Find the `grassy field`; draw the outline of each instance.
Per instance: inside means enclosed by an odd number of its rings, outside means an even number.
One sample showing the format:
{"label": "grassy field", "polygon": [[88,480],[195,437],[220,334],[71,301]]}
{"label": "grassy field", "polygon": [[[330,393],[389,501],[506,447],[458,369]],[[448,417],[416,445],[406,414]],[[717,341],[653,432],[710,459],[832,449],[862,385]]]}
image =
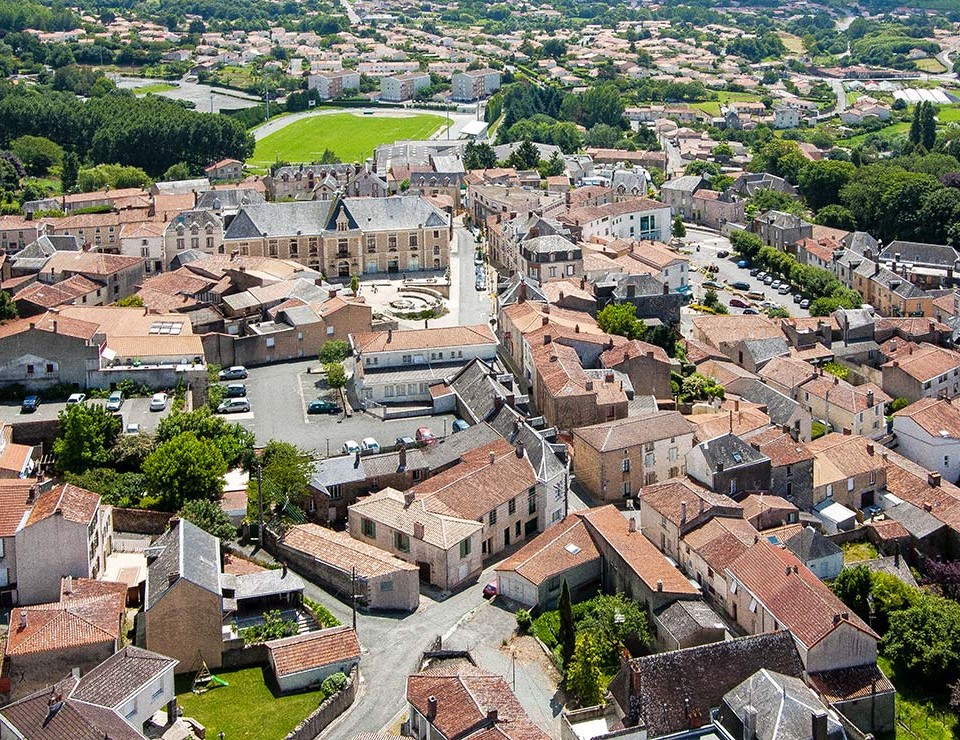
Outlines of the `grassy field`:
{"label": "grassy field", "polygon": [[945,124],[955,122],[960,122],[960,105],[953,105],[951,106],[940,106],[937,115],[938,122],[941,124]]}
{"label": "grassy field", "polygon": [[318,159],[326,148],[331,148],[344,162],[361,161],[371,155],[377,145],[403,139],[426,139],[446,124],[441,116],[418,114],[402,117],[386,117],[356,115],[352,113],[337,113],[314,116],[298,120],[258,141],[254,154],[250,161],[252,165],[268,166],[278,160],[293,162],[311,162]]}
{"label": "grassy field", "polygon": [[936,58],[931,57],[922,59],[916,61],[916,66],[919,70],[930,73],[937,74],[946,71],[944,67]]}
{"label": "grassy field", "polygon": [[743,92],[717,91],[718,100],[699,103],[693,103],[692,107],[697,108],[712,116],[716,117],[720,115],[720,106],[732,102],[760,101],[760,96],[750,93]]}
{"label": "grassy field", "polygon": [[805,50],[801,39],[793,34],[781,31],[778,34],[788,51],[795,54],[802,54]]}
{"label": "grassy field", "polygon": [[872,543],[865,541],[863,542],[852,542],[844,543],[842,547],[844,558],[844,562],[847,563],[873,559],[878,556],[877,550]]}
{"label": "grassy field", "polygon": [[229,686],[212,689],[197,696],[191,692],[193,675],[185,675],[178,678],[176,683],[177,699],[185,716],[193,717],[206,727],[207,738],[216,738],[221,731],[228,740],[281,740],[319,705],[323,693],[318,691],[275,697],[265,683],[265,671],[259,667],[232,671],[217,671],[216,675],[228,682]]}
{"label": "grassy field", "polygon": [[891,666],[885,658],[879,657],[878,664],[897,689],[896,704],[897,723],[895,740],[916,740],[921,737],[925,740],[954,740],[960,731],[957,716],[947,708],[914,691],[908,682],[898,682]]}
{"label": "grassy field", "polygon": [[[893,135],[904,134],[908,132],[910,127],[910,122],[900,122],[883,128],[873,133],[877,134],[882,137],[888,137]],[[849,147],[863,144],[871,134],[865,133],[837,141],[840,145]]]}
{"label": "grassy field", "polygon": [[135,95],[143,95],[151,93],[158,93],[177,89],[177,86],[172,84],[159,82],[136,87],[132,90]]}

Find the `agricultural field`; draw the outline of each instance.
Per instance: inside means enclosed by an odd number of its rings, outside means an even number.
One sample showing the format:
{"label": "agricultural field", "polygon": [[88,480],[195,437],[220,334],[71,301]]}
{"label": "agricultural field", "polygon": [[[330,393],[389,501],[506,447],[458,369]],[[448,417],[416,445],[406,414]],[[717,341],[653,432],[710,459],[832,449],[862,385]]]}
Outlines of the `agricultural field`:
{"label": "agricultural field", "polygon": [[330,148],[343,162],[361,161],[370,156],[378,145],[404,139],[427,139],[446,124],[443,117],[428,114],[394,115],[365,115],[349,112],[317,115],[300,119],[258,141],[253,157],[247,163],[266,168],[278,160],[307,163],[319,160],[324,150]]}
{"label": "agricultural field", "polygon": [[781,30],[778,34],[788,51],[789,52],[795,54],[803,54],[805,50],[801,39],[795,35]]}

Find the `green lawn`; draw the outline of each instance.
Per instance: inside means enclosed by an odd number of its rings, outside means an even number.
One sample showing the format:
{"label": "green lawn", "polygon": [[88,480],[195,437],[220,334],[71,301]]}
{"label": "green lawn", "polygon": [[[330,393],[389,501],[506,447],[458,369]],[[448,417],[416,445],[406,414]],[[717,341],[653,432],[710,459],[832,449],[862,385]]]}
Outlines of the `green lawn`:
{"label": "green lawn", "polygon": [[946,707],[932,701],[927,697],[917,694],[906,681],[898,683],[891,666],[885,658],[879,657],[878,664],[897,689],[896,704],[896,740],[916,740],[921,737],[925,740],[954,740],[960,730],[957,716]]}
{"label": "green lawn", "polygon": [[416,114],[402,117],[388,116],[367,116],[344,112],[307,117],[294,122],[259,141],[249,164],[267,166],[278,160],[293,162],[311,162],[319,159],[326,148],[331,148],[344,162],[361,161],[370,156],[377,145],[403,139],[426,139],[445,125],[445,119],[436,115]]}
{"label": "green lawn", "polygon": [[[901,122],[887,126],[876,131],[872,132],[882,137],[890,137],[896,135],[908,133],[910,126],[910,122]],[[839,140],[838,143],[843,146],[850,147],[863,144],[872,133],[862,133],[846,139]]]}
{"label": "green lawn", "polygon": [[143,95],[151,93],[158,93],[177,89],[177,86],[169,83],[165,83],[159,82],[140,86],[133,89],[134,94],[139,95]]}
{"label": "green lawn", "polygon": [[215,671],[215,675],[227,681],[229,686],[212,689],[198,696],[191,692],[193,675],[179,676],[176,683],[177,699],[185,716],[193,717],[206,727],[206,737],[215,739],[221,731],[228,740],[281,740],[318,706],[323,694],[319,691],[276,697],[265,683],[266,674],[261,667],[230,671]]}
{"label": "green lawn", "polygon": [[698,103],[693,103],[692,107],[702,110],[709,115],[716,117],[720,115],[720,106],[732,102],[760,101],[761,97],[755,94],[745,92],[717,91],[718,100]]}
{"label": "green lawn", "polygon": [[873,559],[878,557],[878,552],[874,545],[867,541],[862,542],[849,542],[842,545],[844,557],[844,562],[847,563]]}
{"label": "green lawn", "polygon": [[937,74],[946,71],[943,65],[934,57],[921,59],[916,61],[916,66],[919,70],[930,73]]}
{"label": "green lawn", "polygon": [[955,122],[960,122],[960,105],[953,105],[951,106],[940,106],[937,115],[938,122],[941,124],[945,124]]}

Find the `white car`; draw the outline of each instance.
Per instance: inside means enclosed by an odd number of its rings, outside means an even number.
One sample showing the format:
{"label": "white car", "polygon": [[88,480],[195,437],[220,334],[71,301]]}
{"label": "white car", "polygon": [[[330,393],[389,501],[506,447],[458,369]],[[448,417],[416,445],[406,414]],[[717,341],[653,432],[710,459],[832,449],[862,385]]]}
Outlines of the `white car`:
{"label": "white car", "polygon": [[250,403],[244,398],[226,398],[217,406],[217,411],[219,414],[250,412]]}
{"label": "white car", "polygon": [[161,411],[165,410],[168,398],[166,393],[161,392],[153,395],[150,402],[150,411]]}
{"label": "white car", "polygon": [[758,304],[764,309],[775,309],[781,307],[779,303],[770,300],[766,300]]}
{"label": "white car", "polygon": [[347,440],[344,444],[341,451],[345,454],[355,454],[361,450],[360,445],[356,441],[352,440]]}
{"label": "white car", "polygon": [[376,439],[371,437],[363,439],[361,443],[361,450],[366,452],[379,453],[380,451],[380,446]]}
{"label": "white car", "polygon": [[67,406],[70,406],[85,403],[86,395],[82,393],[74,393],[69,396],[66,403]]}

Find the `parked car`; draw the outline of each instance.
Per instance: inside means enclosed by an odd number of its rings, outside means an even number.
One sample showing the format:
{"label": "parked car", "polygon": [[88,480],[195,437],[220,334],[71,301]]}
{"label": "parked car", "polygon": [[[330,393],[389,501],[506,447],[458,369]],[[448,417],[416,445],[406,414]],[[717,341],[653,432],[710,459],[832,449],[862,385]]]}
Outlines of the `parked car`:
{"label": "parked car", "polygon": [[124,393],[118,390],[111,393],[105,405],[106,410],[110,412],[118,412],[124,404]]}
{"label": "parked car", "polygon": [[738,290],[745,291],[749,291],[751,287],[750,284],[744,281],[737,281],[729,284],[731,288]]}
{"label": "parked car", "polygon": [[309,414],[336,414],[340,412],[340,407],[335,403],[326,399],[315,399],[309,403],[307,410]]}
{"label": "parked car", "polygon": [[772,285],[775,279],[774,276],[767,274],[763,279],[764,284],[769,285],[767,286]]}
{"label": "parked car", "polygon": [[803,296],[799,293],[795,293],[793,297],[793,301],[798,304],[803,300]]}
{"label": "parked car", "polygon": [[455,433],[463,431],[469,428],[469,424],[463,419],[458,418],[453,421],[452,426],[452,432]]}
{"label": "parked car", "polygon": [[498,584],[497,580],[493,580],[486,584],[483,588],[482,593],[484,598],[491,599],[497,595],[498,591]]}
{"label": "parked car", "polygon": [[792,291],[792,287],[788,284],[782,284],[778,289],[778,293],[781,295],[788,295]]}
{"label": "parked car", "polygon": [[486,285],[485,281],[481,280],[477,280],[475,284],[475,289],[479,291],[482,291],[486,289]]}
{"label": "parked car", "polygon": [[139,423],[131,422],[127,424],[125,430],[125,434],[130,435],[136,435],[140,433],[140,427]]}
{"label": "parked car", "polygon": [[402,436],[395,439],[395,446],[399,447],[403,446],[408,447],[412,447],[416,445],[416,440],[411,437]]}
{"label": "parked car", "polygon": [[766,310],[772,309],[781,308],[780,304],[774,301],[766,300],[760,303],[760,307]]}
{"label": "parked car", "polygon": [[248,370],[243,366],[232,366],[219,372],[219,380],[233,380],[246,379],[248,376]]}
{"label": "parked car", "polygon": [[750,307],[747,308],[742,311],[743,315],[757,315],[760,313],[757,309]]}
{"label": "parked car", "polygon": [[428,445],[435,444],[438,440],[429,427],[424,427],[417,428],[416,435],[416,440]]}
{"label": "parked car", "polygon": [[166,407],[168,397],[166,393],[160,392],[161,393],[156,393],[152,396],[150,404],[150,411],[163,411]]}
{"label": "parked car", "polygon": [[753,268],[749,271],[749,275],[752,277],[759,277],[761,271],[757,268]]}
{"label": "parked car", "polygon": [[763,300],[765,297],[765,293],[761,291],[750,291],[746,293],[746,298],[753,300]]}
{"label": "parked car", "polygon": [[74,393],[69,396],[66,402],[67,407],[74,405],[84,403],[86,399],[86,395],[83,393]]}
{"label": "parked car", "polygon": [[763,279],[764,281],[767,276],[769,274],[764,271],[761,271],[757,273],[756,277],[762,281]]}
{"label": "parked car", "polygon": [[250,406],[249,401],[244,398],[229,398],[222,401],[217,408],[217,412],[221,414],[249,412],[250,410]]}
{"label": "parked car", "polygon": [[719,250],[718,253],[718,258],[725,258],[729,256],[730,252],[727,250]]}
{"label": "parked car", "polygon": [[749,265],[749,261],[744,259],[737,261],[737,267],[743,269],[748,267]]}
{"label": "parked car", "polygon": [[38,409],[40,402],[39,396],[35,395],[28,395],[22,400],[21,407],[21,413],[33,413]]}
{"label": "parked car", "polygon": [[245,385],[240,383],[233,383],[225,386],[224,391],[224,397],[229,398],[239,398],[247,396],[247,390]]}
{"label": "parked car", "polygon": [[702,285],[707,288],[723,289],[724,285],[716,280],[707,280],[702,283]]}
{"label": "parked car", "polygon": [[799,307],[802,309],[809,309],[810,305],[810,300],[805,298],[800,302]]}
{"label": "parked car", "polygon": [[770,285],[771,288],[775,289],[775,290],[780,288],[780,287],[783,283],[781,280],[777,279],[772,281]]}
{"label": "parked car", "polygon": [[379,453],[381,448],[377,440],[371,437],[366,437],[361,442],[361,450],[366,452]]}
{"label": "parked car", "polygon": [[750,307],[750,304],[743,300],[738,298],[734,298],[729,301],[729,306],[733,307],[742,308],[746,308]]}
{"label": "parked car", "polygon": [[478,251],[479,252],[475,252],[474,263],[475,265],[479,266],[484,264],[484,259],[482,253]]}
{"label": "parked car", "polygon": [[346,454],[354,454],[360,451],[360,445],[356,441],[352,440],[347,440],[342,447],[341,451]]}

